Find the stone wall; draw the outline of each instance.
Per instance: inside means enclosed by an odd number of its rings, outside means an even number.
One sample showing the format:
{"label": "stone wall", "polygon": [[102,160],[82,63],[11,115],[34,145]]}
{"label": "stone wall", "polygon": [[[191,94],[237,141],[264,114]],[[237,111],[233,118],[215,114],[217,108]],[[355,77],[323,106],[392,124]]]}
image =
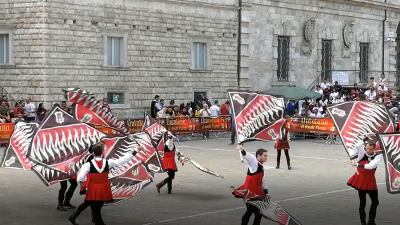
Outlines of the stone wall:
{"label": "stone wall", "polygon": [[[294,1],[284,0],[279,1],[261,0],[245,0],[242,19],[241,87],[259,90],[267,90],[273,85],[285,84],[287,82],[277,82],[278,35],[290,36],[290,62],[289,83],[294,83],[301,86],[308,87],[321,73],[321,57],[322,39],[332,40],[333,47],[332,51],[332,69],[339,70],[359,70],[359,43],[364,42],[370,43],[369,70],[374,71],[381,71],[382,65],[382,22],[384,18],[384,12],[383,8],[372,5],[351,4],[350,2],[328,0],[324,1],[310,0],[298,0]],[[396,50],[396,42],[385,40],[385,71],[395,71]],[[388,16],[386,24],[385,39],[396,30],[400,21],[399,12],[393,9],[388,11]],[[306,42],[304,36],[306,22],[313,18],[315,19],[315,25],[307,31],[311,37],[310,41]],[[352,45],[348,48],[344,46],[343,31],[346,25],[349,27],[346,35]]]}
{"label": "stone wall", "polygon": [[[86,1],[62,0],[53,0],[42,3],[38,2],[43,7],[34,7],[30,12],[41,9],[46,12],[41,14],[42,22],[35,18],[33,26],[40,35],[40,43],[29,39],[33,35],[23,20],[0,20],[0,24],[8,23],[12,26],[19,22],[24,24],[15,29],[14,48],[22,48],[29,59],[24,59],[22,54],[14,54],[14,68],[3,68],[2,85],[14,96],[34,95],[34,101],[45,101],[48,107],[52,103],[63,100],[61,89],[68,87],[80,87],[92,92],[99,98],[106,96],[107,92],[123,92],[125,96],[124,104],[113,105],[114,110],[121,117],[130,117],[138,115],[149,108],[151,99],[158,94],[167,101],[174,98],[177,103],[185,103],[193,99],[193,91],[206,91],[211,99],[227,99],[226,90],[237,87],[237,10],[233,0],[215,1],[180,1],[176,0],[162,1],[114,1],[92,0]],[[107,35],[123,37],[126,45],[126,63],[120,67],[106,66],[104,62],[104,42]],[[193,41],[202,41],[208,44],[210,67],[203,71],[191,71],[191,50]],[[37,76],[26,77],[27,71],[18,69],[27,65],[37,67]],[[27,20],[34,20],[16,9],[14,4],[3,3],[19,16]],[[39,48],[38,56],[41,61],[33,60],[35,48]],[[13,16],[7,11],[1,11],[0,18],[4,15]],[[15,35],[28,33],[26,38]],[[16,77],[24,83],[14,83]],[[22,92],[14,91],[17,85]],[[19,76],[10,76],[17,71]],[[31,43],[39,43],[35,47]],[[32,82],[26,83],[30,78]],[[21,46],[31,46],[26,48]]]}

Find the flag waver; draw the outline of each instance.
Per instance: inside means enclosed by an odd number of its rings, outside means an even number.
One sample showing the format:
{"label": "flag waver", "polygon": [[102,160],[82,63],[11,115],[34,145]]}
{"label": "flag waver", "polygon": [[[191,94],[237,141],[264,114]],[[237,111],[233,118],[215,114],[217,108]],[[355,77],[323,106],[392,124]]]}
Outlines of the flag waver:
{"label": "flag waver", "polygon": [[384,151],[385,166],[386,172],[386,181],[387,189],[389,193],[396,194],[400,193],[400,133],[390,133],[386,134],[378,134],[381,144]]}

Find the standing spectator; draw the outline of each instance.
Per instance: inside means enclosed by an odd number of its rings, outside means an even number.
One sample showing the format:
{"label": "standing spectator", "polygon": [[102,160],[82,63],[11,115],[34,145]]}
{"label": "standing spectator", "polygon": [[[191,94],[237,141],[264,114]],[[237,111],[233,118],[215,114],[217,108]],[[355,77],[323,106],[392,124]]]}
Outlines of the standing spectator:
{"label": "standing spectator", "polygon": [[350,96],[351,99],[356,101],[360,100],[360,93],[362,92],[360,88],[359,88],[357,83],[354,83],[354,87],[351,89]]}
{"label": "standing spectator", "polygon": [[227,101],[225,103],[221,105],[220,110],[220,114],[224,116],[229,115],[229,106],[230,102],[228,101]]}
{"label": "standing spectator", "polygon": [[341,92],[342,91],[342,87],[343,86],[339,85],[338,81],[335,81],[334,88],[335,89],[339,91],[337,92]]}
{"label": "standing spectator", "polygon": [[9,108],[7,106],[7,102],[3,100],[0,107],[0,122],[3,123],[9,122],[11,118],[10,119]]}
{"label": "standing spectator", "polygon": [[160,96],[159,95],[155,95],[155,96],[151,103],[151,116],[152,118],[156,118],[157,114],[157,112],[161,110],[163,108],[159,109],[156,106],[157,103],[159,103],[159,100]]}
{"label": "standing spectator", "polygon": [[2,101],[5,101],[8,108],[10,108],[9,101],[8,102],[8,97],[5,95],[2,96]]}
{"label": "standing spectator", "polygon": [[45,116],[47,112],[48,111],[44,108],[43,103],[39,103],[38,108],[36,113],[37,115],[37,120],[40,124],[41,123]]}
{"label": "standing spectator", "polygon": [[229,107],[229,114],[231,118],[231,143],[228,145],[233,145],[235,144],[236,136],[236,126],[234,117],[232,107]]}
{"label": "standing spectator", "polygon": [[371,87],[364,93],[366,97],[366,100],[371,101],[375,101],[376,97],[376,92],[374,88],[375,87]]}
{"label": "standing spectator", "polygon": [[24,114],[23,103],[22,101],[18,102],[20,103],[16,102],[13,110],[14,116],[16,118],[23,118]]}
{"label": "standing spectator", "polygon": [[174,118],[176,116],[174,112],[172,107],[167,107],[166,110],[167,108],[166,114],[166,118]]}
{"label": "standing spectator", "polygon": [[25,108],[25,113],[26,121],[29,122],[35,121],[36,117],[36,107],[34,103],[32,101],[30,97],[29,96],[26,100]]}
{"label": "standing spectator", "polygon": [[66,101],[62,101],[61,104],[61,108],[65,111],[69,113],[70,113],[70,109],[67,105],[67,102]]}
{"label": "standing spectator", "polygon": [[375,89],[377,88],[377,83],[374,78],[375,77],[370,77],[370,81],[368,85],[369,88],[371,88],[371,87]]}
{"label": "standing spectator", "polygon": [[169,105],[169,107],[173,108],[177,105],[175,105],[175,100],[170,100]]}
{"label": "standing spectator", "polygon": [[179,108],[176,104],[173,108],[174,117],[175,116],[179,116],[180,114]]}
{"label": "standing spectator", "polygon": [[199,113],[201,117],[210,117],[211,115],[211,111],[208,106],[208,104],[203,104],[203,109],[201,109]]}
{"label": "standing spectator", "polygon": [[218,117],[220,114],[220,109],[218,105],[218,100],[215,100],[214,103],[215,104],[210,107],[211,116],[214,117]]}
{"label": "standing spectator", "polygon": [[387,78],[386,78],[384,73],[382,73],[381,76],[379,83],[379,85],[382,85],[386,87],[390,84],[387,82],[389,82]]}
{"label": "standing spectator", "polygon": [[286,111],[287,115],[291,116],[295,114],[295,105],[293,100],[289,100],[286,106]]}
{"label": "standing spectator", "polygon": [[157,112],[157,118],[164,119],[162,118],[166,118],[167,114],[166,115],[167,108],[163,107],[165,108],[161,108],[163,109]]}
{"label": "standing spectator", "polygon": [[160,99],[155,105],[157,113],[163,109],[164,107],[164,99]]}

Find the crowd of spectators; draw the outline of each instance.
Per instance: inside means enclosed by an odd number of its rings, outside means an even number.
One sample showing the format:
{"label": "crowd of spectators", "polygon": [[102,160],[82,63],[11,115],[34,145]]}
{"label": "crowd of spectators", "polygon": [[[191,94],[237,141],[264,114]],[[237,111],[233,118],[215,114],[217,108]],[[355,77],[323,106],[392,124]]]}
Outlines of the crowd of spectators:
{"label": "crowd of spectators", "polygon": [[286,107],[286,113],[290,116],[303,116],[319,118],[328,116],[326,111],[328,106],[349,101],[365,101],[382,103],[386,106],[393,117],[397,120],[397,113],[400,113],[399,100],[393,91],[388,89],[388,80],[383,77],[377,82],[372,76],[365,87],[359,87],[356,82],[352,87],[342,87],[337,81],[333,84],[325,80],[316,86],[315,92],[321,93],[322,97],[315,99],[307,99],[296,101],[288,101]]}
{"label": "crowd of spectators", "polygon": [[230,105],[228,100],[220,106],[218,100],[214,100],[212,105],[207,98],[200,99],[196,102],[180,103],[182,104],[177,105],[174,100],[170,100],[169,105],[165,105],[164,100],[160,99],[160,95],[156,95],[152,101],[150,109],[151,111],[151,117],[156,118],[165,118],[188,117],[208,117],[229,116],[229,111]]}

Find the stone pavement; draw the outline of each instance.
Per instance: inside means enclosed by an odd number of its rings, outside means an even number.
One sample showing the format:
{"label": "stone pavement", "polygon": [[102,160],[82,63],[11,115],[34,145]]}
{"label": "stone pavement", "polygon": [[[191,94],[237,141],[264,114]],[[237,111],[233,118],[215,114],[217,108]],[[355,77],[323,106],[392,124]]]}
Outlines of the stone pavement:
{"label": "stone pavement", "polygon": [[[240,163],[239,156],[233,146],[227,145],[228,139],[216,139],[181,142],[177,144],[180,150],[195,160],[225,176],[225,180],[202,173],[189,164],[179,168],[174,184],[172,195],[167,195],[165,188],[161,194],[157,194],[154,185],[150,184],[137,198],[128,200],[116,205],[103,208],[103,215],[105,222],[109,225],[148,225],[152,224],[163,225],[231,225],[240,224],[241,216],[244,212],[242,200],[232,198],[230,186],[239,185],[243,182],[246,171],[246,166]],[[354,167],[350,166],[345,152],[341,144],[327,145],[321,141],[315,140],[300,140],[292,142],[291,154],[293,170],[286,170],[286,162],[283,153],[281,161],[281,169],[275,169],[276,153],[272,147],[272,143],[251,143],[244,145],[248,150],[253,152],[260,147],[264,147],[270,150],[269,159],[266,165],[266,171],[269,181],[269,190],[273,200],[277,201],[294,216],[305,225],[358,225],[358,200],[357,193],[346,185],[346,181],[354,173]],[[58,184],[47,188],[33,172],[28,171],[5,169],[1,168],[0,173],[0,225],[68,225],[67,219],[71,212],[58,212],[56,208]],[[400,224],[400,220],[397,217],[400,195],[391,195],[386,192],[383,163],[377,171],[379,186],[380,204],[378,208],[377,225]],[[90,210],[86,210],[78,219],[80,225],[90,225]],[[82,200],[77,191],[71,203],[78,205]],[[155,183],[164,178],[166,174],[157,174]],[[262,224],[275,224],[269,221],[263,220]],[[1,148],[0,155],[4,152]]]}

